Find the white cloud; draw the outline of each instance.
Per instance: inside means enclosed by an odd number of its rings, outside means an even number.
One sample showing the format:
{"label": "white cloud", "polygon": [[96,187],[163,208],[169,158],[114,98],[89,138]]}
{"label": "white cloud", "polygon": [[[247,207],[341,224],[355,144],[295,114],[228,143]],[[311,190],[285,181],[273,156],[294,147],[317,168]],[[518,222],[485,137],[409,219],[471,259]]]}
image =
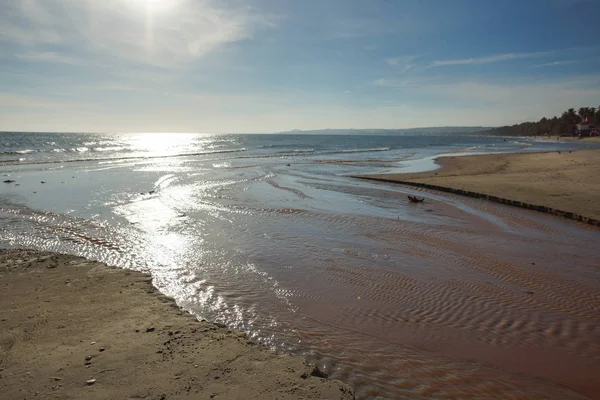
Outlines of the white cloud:
{"label": "white cloud", "polygon": [[574,64],[579,62],[579,60],[567,60],[563,61],[558,61],[540,64],[534,66],[534,68],[548,67],[564,65]]}
{"label": "white cloud", "polygon": [[427,68],[431,68],[447,66],[459,65],[482,64],[528,58],[542,56],[549,54],[548,52],[534,52],[530,53],[511,53],[499,54],[486,57],[476,58],[461,59],[447,60],[437,60],[430,64]]}
{"label": "white cloud", "polygon": [[274,27],[273,19],[257,14],[250,8],[225,9],[216,2],[207,0],[165,0],[165,5],[151,7],[148,2],[140,0],[105,0],[101,1],[79,0],[16,0],[7,3],[0,15],[0,41],[26,46],[39,55],[46,53],[46,58],[40,61],[49,61],[54,55],[54,61],[59,62],[58,54],[50,55],[46,45],[59,45],[65,48],[78,48],[102,57],[114,57],[158,65],[171,65],[196,59],[226,44],[252,38],[258,29]]}

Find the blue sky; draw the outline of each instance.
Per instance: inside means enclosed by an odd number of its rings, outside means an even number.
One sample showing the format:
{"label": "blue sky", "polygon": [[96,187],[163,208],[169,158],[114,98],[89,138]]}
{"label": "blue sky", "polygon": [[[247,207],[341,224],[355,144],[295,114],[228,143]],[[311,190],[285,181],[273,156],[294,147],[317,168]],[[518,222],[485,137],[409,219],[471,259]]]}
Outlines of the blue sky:
{"label": "blue sky", "polygon": [[600,106],[600,0],[252,0],[0,0],[0,130],[126,132],[272,132],[295,129],[343,128],[398,128],[455,125],[504,125],[559,114],[568,107]]}

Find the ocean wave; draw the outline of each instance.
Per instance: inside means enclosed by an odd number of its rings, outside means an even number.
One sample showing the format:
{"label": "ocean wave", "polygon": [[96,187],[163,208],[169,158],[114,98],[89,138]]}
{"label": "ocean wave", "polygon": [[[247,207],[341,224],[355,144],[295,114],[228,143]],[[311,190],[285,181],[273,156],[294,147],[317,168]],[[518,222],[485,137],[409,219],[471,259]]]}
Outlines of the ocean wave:
{"label": "ocean wave", "polygon": [[112,151],[116,152],[126,150],[128,150],[128,148],[123,146],[108,146],[104,147],[95,147],[91,148],[91,151],[96,152],[103,152]]}
{"label": "ocean wave", "polygon": [[392,147],[382,147],[378,148],[358,149],[354,149],[342,150],[331,152],[334,153],[338,153],[336,152],[343,153],[356,153],[369,152],[373,152],[390,151]]}
{"label": "ocean wave", "polygon": [[517,145],[524,147],[531,147],[532,145],[532,143],[528,143],[517,141],[512,141],[509,143]]}
{"label": "ocean wave", "polygon": [[260,148],[282,148],[288,148],[294,145],[289,144],[274,144],[258,145],[255,147]]}
{"label": "ocean wave", "polygon": [[14,150],[2,151],[1,150],[0,155],[20,155],[34,153],[39,152],[35,150],[26,149],[24,150]]}
{"label": "ocean wave", "polygon": [[[76,163],[74,162],[108,162],[112,161],[135,160],[170,158],[184,157],[189,156],[196,156],[216,154],[237,153],[246,151],[245,147],[239,149],[221,150],[213,151],[162,155],[143,155],[133,156],[111,157],[99,157],[95,158],[93,157],[70,159],[40,160],[31,159],[24,163],[25,159],[21,158],[18,161],[19,163],[28,165],[45,164]],[[0,160],[0,166],[14,164],[17,160]]]}

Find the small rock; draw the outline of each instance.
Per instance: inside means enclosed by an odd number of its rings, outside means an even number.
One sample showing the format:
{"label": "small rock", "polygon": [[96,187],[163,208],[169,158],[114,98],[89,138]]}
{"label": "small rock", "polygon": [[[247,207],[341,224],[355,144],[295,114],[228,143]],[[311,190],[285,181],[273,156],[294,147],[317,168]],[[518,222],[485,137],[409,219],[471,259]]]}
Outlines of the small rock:
{"label": "small rock", "polygon": [[105,350],[104,346],[103,348],[102,346],[99,350],[99,352],[104,352]]}
{"label": "small rock", "polygon": [[318,366],[315,366],[312,371],[310,375],[315,377],[324,378],[324,379],[328,378],[328,374],[320,370]]}
{"label": "small rock", "polygon": [[53,381],[59,381],[63,379],[59,377],[51,377],[51,379],[55,380]]}
{"label": "small rock", "polygon": [[89,344],[94,345],[97,343],[93,341]]}
{"label": "small rock", "polygon": [[96,383],[96,379],[91,379],[86,381],[86,385],[90,386],[95,384]]}
{"label": "small rock", "polygon": [[92,356],[88,355],[86,356],[85,357],[85,361],[90,361],[92,360]]}
{"label": "small rock", "polygon": [[5,183],[14,183],[15,181],[16,180],[12,180],[9,179],[7,180],[2,181]]}
{"label": "small rock", "polygon": [[41,181],[41,184],[45,184],[47,182],[45,181]]}
{"label": "small rock", "polygon": [[146,329],[147,334],[149,332],[154,332],[155,330],[155,328],[154,327],[150,327]]}

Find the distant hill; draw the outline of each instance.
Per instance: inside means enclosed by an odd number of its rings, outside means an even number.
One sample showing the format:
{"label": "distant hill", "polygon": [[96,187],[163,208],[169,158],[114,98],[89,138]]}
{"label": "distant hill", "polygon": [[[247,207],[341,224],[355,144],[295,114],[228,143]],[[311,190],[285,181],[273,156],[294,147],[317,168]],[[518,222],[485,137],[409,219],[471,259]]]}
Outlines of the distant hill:
{"label": "distant hill", "polygon": [[489,131],[492,127],[472,126],[448,126],[446,127],[427,127],[419,128],[397,129],[333,129],[311,130],[296,130],[281,132],[279,134],[292,134],[315,135],[394,135],[443,134],[455,135],[458,134],[470,134],[479,133],[483,131]]}

